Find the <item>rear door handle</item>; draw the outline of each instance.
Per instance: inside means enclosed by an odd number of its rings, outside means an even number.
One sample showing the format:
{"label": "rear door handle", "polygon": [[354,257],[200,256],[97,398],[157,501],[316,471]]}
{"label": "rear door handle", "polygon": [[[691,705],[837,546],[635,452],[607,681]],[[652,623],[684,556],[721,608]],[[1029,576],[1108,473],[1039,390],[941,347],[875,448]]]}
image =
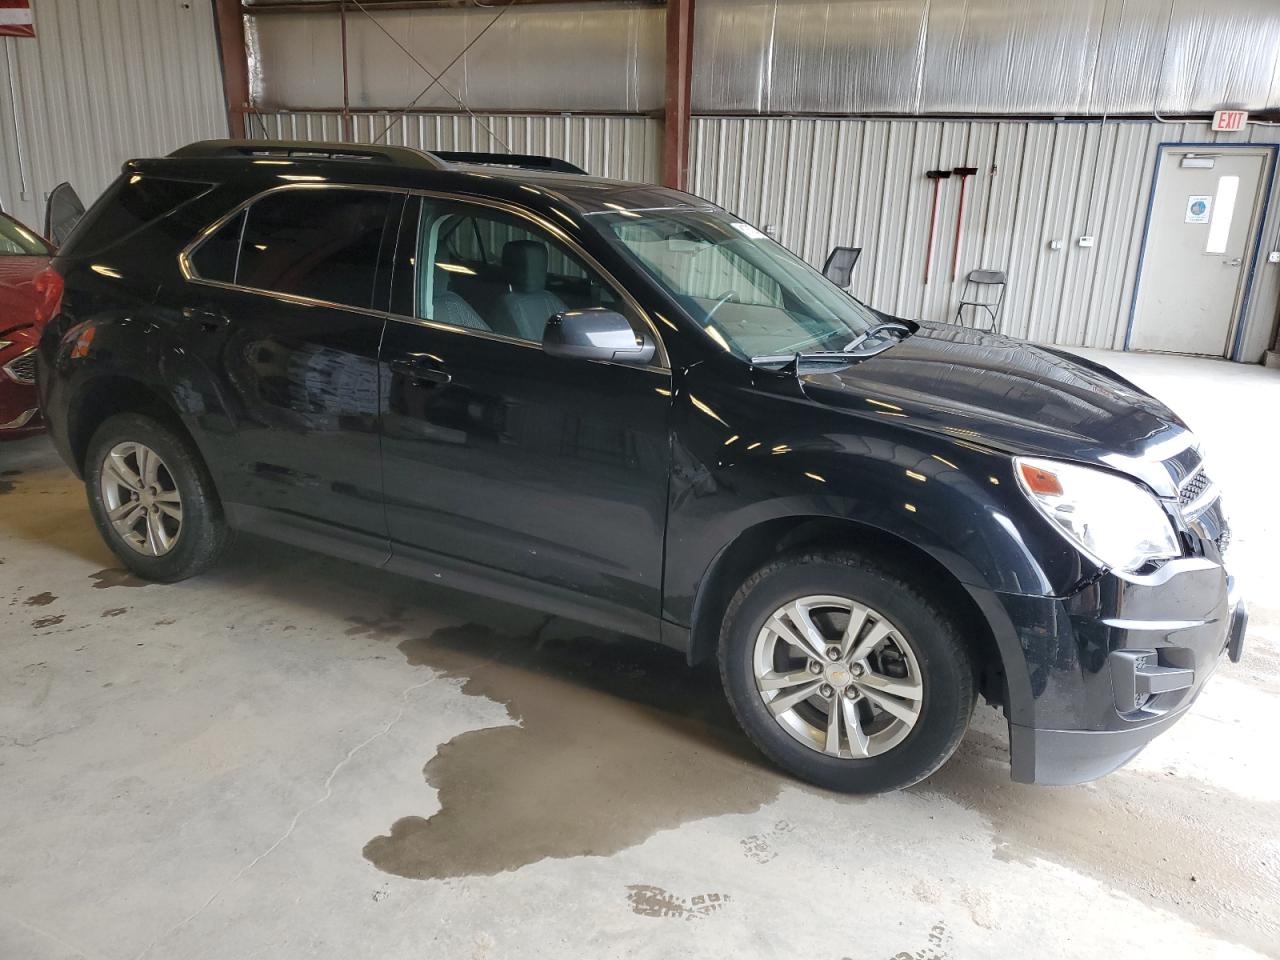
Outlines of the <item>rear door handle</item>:
{"label": "rear door handle", "polygon": [[451,380],[451,376],[444,368],[442,361],[436,356],[425,354],[410,354],[403,358],[391,361],[389,365],[393,372],[407,377],[416,382],[424,382],[442,384],[448,384]]}
{"label": "rear door handle", "polygon": [[201,328],[207,332],[214,332],[227,324],[229,319],[225,313],[219,310],[187,306],[182,309],[184,319],[197,321]]}

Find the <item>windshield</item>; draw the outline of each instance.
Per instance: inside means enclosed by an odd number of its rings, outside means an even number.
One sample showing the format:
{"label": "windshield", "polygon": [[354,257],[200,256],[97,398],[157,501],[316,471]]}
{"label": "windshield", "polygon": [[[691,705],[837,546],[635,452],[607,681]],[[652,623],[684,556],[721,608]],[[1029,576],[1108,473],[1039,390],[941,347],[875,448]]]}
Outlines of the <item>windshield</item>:
{"label": "windshield", "polygon": [[12,256],[31,255],[46,256],[51,254],[50,249],[43,239],[7,215],[0,214],[0,256],[8,255]]}
{"label": "windshield", "polygon": [[721,210],[616,211],[594,214],[590,217],[641,263],[717,344],[744,359],[789,358],[796,353],[835,353],[858,346],[865,334],[887,319],[835,286],[816,270],[758,230]]}

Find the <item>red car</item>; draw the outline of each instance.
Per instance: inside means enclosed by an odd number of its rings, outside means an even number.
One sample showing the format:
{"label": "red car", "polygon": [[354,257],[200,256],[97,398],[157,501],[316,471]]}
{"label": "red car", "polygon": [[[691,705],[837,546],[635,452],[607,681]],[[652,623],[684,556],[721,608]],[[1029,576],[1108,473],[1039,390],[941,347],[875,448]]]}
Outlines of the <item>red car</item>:
{"label": "red car", "polygon": [[55,251],[51,243],[7,214],[0,213],[0,440],[14,439],[41,432],[45,426],[39,410],[35,382],[35,349],[44,323],[55,313],[62,289],[62,279],[49,265]]}

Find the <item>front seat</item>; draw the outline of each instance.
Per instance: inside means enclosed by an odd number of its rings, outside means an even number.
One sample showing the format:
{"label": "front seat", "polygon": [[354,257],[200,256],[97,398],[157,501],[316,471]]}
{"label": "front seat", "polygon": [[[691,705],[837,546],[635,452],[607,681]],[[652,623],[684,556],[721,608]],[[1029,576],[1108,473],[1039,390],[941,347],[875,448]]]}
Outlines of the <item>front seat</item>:
{"label": "front seat", "polygon": [[490,327],[462,296],[448,289],[450,272],[434,267],[431,319],[439,322],[467,328],[489,331]]}
{"label": "front seat", "polygon": [[502,253],[502,269],[510,290],[495,302],[492,318],[495,331],[530,341],[541,342],[547,321],[552,315],[566,311],[567,307],[559,297],[545,289],[546,284],[548,252],[544,243],[534,240],[518,240],[505,243]]}

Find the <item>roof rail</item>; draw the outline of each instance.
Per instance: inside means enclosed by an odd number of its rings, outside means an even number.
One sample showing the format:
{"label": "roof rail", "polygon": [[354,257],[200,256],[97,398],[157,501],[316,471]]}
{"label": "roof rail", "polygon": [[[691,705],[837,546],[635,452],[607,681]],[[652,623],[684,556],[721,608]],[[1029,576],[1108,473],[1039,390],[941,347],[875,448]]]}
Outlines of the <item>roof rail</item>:
{"label": "roof rail", "polygon": [[433,155],[448,163],[461,163],[487,165],[496,165],[585,175],[586,171],[577,166],[559,158],[545,156],[509,153],[503,154],[463,151],[432,151]]}
{"label": "roof rail", "polygon": [[435,170],[445,169],[446,162],[427,152],[403,146],[304,141],[215,139],[195,142],[182,147],[168,155],[172,158],[213,158],[228,157],[297,159],[301,160],[320,159],[381,163]]}

